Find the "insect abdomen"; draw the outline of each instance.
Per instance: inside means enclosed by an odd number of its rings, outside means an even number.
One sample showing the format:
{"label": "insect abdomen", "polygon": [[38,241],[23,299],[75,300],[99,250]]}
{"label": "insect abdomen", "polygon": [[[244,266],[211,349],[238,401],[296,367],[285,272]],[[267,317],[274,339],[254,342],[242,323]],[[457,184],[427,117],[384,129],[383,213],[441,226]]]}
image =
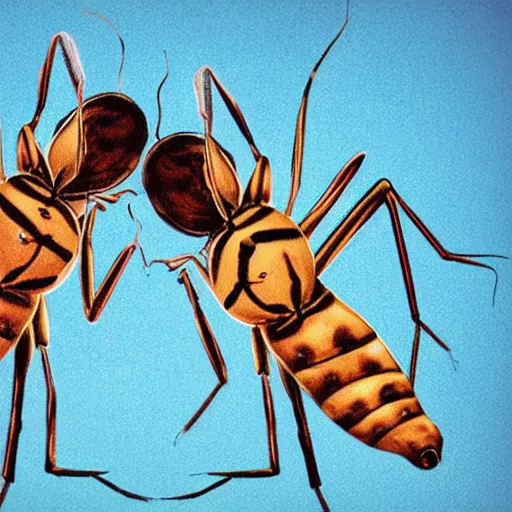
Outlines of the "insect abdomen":
{"label": "insect abdomen", "polygon": [[[301,319],[297,318],[281,329],[272,326],[264,330],[266,340],[271,350],[302,387],[333,421],[358,439],[371,446],[403,455],[420,467],[427,469],[436,465],[440,458],[442,439],[437,428],[424,413],[410,382],[383,342],[365,320],[338,299],[329,290],[325,290],[316,305],[306,309]],[[431,454],[427,462],[423,456],[426,450],[435,450],[436,457]]]}

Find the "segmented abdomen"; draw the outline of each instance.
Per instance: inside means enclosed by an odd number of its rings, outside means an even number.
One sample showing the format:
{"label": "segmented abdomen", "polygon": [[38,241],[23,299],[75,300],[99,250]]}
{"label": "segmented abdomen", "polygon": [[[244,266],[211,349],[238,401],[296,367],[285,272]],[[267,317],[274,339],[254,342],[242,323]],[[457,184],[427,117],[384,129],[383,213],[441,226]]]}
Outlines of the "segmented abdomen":
{"label": "segmented abdomen", "polygon": [[424,414],[408,379],[383,342],[365,320],[319,284],[318,296],[304,311],[301,317],[296,317],[285,324],[266,326],[262,331],[269,347],[283,365],[332,420],[348,432],[367,444],[374,446],[387,434],[400,425]]}

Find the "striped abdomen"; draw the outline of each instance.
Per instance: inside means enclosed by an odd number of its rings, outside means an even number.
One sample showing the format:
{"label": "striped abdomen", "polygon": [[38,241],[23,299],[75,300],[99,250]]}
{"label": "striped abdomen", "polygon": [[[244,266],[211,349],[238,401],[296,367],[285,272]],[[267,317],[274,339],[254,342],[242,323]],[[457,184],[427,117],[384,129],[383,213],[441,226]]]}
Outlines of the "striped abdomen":
{"label": "striped abdomen", "polygon": [[331,419],[348,432],[368,445],[405,456],[414,464],[423,469],[430,469],[439,463],[442,444],[442,438],[437,428],[425,414],[408,379],[383,342],[365,320],[338,299],[332,293],[319,285],[318,289],[322,290],[310,306],[305,308],[301,318],[297,317],[285,324],[266,326],[263,331],[267,344],[282,364]]}

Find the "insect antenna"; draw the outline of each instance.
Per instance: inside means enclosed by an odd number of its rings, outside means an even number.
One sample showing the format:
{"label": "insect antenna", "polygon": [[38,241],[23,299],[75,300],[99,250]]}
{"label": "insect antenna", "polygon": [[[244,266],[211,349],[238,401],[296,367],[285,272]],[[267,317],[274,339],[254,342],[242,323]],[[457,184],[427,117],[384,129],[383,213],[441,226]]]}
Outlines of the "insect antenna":
{"label": "insect antenna", "polygon": [[161,101],[161,90],[169,75],[169,65],[166,51],[164,49],[164,53],[166,64],[166,73],[159,86],[157,90],[157,99],[158,117],[155,132],[155,136],[157,140],[160,140],[160,136],[159,132],[161,123],[162,112]]}
{"label": "insect antenna", "polygon": [[320,66],[333,46],[343,33],[349,21],[349,0],[347,0],[346,7],[346,15],[345,20],[341,28],[324,51],[312,70],[304,89],[297,119],[292,159],[292,167],[291,171],[292,177],[292,181],[290,195],[285,212],[286,215],[290,216],[293,208],[294,203],[300,187],[304,146],[306,119],[307,104],[308,102],[310,89],[317,72]]}
{"label": "insect antenna", "polygon": [[125,46],[124,41],[120,33],[114,24],[107,18],[101,14],[86,10],[84,10],[83,13],[97,17],[101,19],[107,23],[116,33],[120,42],[121,46],[121,60],[118,75],[118,92],[122,93],[122,72],[124,64],[125,54]]}
{"label": "insect antenna", "polygon": [[132,210],[131,201],[127,205],[128,212],[131,219],[136,225],[136,232],[134,240],[134,244],[136,244],[140,250],[142,260],[144,269],[146,273],[146,276],[149,276],[149,270],[150,264],[147,259],[144,251],[139,241],[139,238],[142,231],[142,225],[138,218],[134,215]]}

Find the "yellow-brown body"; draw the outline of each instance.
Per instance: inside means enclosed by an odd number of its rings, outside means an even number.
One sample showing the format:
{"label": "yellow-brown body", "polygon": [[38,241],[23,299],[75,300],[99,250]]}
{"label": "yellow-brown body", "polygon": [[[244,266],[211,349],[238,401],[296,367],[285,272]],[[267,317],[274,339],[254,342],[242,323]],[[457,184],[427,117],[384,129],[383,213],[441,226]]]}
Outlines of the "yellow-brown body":
{"label": "yellow-brown body", "polygon": [[295,317],[283,325],[266,325],[262,330],[267,345],[282,365],[333,421],[360,440],[373,447],[402,455],[419,467],[427,469],[435,461],[423,460],[425,451],[431,449],[441,454],[442,440],[438,429],[425,414],[413,390],[411,383],[378,335],[364,319],[341,301],[318,281],[318,293],[311,303],[305,307],[302,318]]}
{"label": "yellow-brown body", "polygon": [[39,302],[40,295],[56,288],[69,273],[77,258],[79,242],[79,231],[77,219],[70,207],[54,195],[43,181],[34,176],[20,174],[12,177],[0,185],[0,360],[16,343],[33,317]]}
{"label": "yellow-brown body", "polygon": [[325,288],[316,276],[314,260],[307,240],[297,224],[285,215],[267,206],[252,206],[233,216],[232,224],[216,235],[210,247],[209,272],[214,292],[225,309],[238,320],[259,327],[267,346],[283,367],[315,401],[330,418],[355,437],[371,446],[402,455],[420,468],[428,469],[438,464],[442,446],[442,435],[425,413],[416,397],[411,383],[376,332],[364,319]]}

